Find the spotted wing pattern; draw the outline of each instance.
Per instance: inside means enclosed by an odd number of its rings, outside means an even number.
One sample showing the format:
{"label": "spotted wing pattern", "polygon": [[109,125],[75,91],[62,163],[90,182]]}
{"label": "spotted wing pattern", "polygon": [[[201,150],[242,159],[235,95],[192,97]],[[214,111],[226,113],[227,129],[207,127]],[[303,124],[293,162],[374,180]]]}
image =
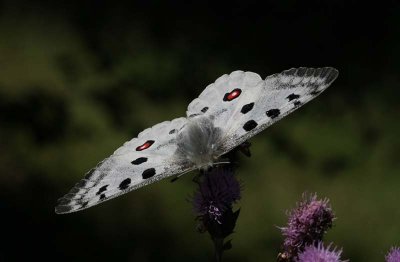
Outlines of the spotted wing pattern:
{"label": "spotted wing pattern", "polygon": [[187,118],[179,118],[172,121],[163,122],[141,132],[138,136],[125,144],[87,173],[85,177],[71,189],[69,193],[60,199],[56,208],[56,213],[68,213],[78,211],[95,205],[166,177],[194,169],[193,163],[189,163],[183,159],[177,159],[175,152],[177,148],[177,138],[179,133],[191,119],[195,119],[200,115],[206,116],[212,120],[214,126],[220,129],[222,133],[221,138],[218,138],[217,153],[224,154],[303,105],[317,96],[329,86],[337,78],[338,72],[335,68],[325,67],[323,68],[300,68],[287,70],[280,73],[269,76],[264,80],[257,74],[249,72],[237,71],[222,76],[204,90],[199,97],[190,103],[187,110]]}
{"label": "spotted wing pattern", "polygon": [[132,139],[116,150],[114,154],[102,161],[94,168],[64,196],[58,200],[58,204],[55,209],[56,213],[68,213],[78,211],[98,204],[138,188],[172,175],[186,171],[189,167],[185,163],[181,163],[173,158],[172,154],[176,149],[175,139],[178,132],[187,122],[186,118],[179,118],[172,121],[163,122],[145,130],[139,134],[137,138]]}
{"label": "spotted wing pattern", "polygon": [[[255,85],[251,86],[238,86],[242,91],[241,96],[236,99],[236,103],[230,111],[231,112],[229,118],[223,117],[219,121],[219,116],[215,116],[215,122],[224,121],[224,135],[220,145],[222,153],[228,152],[233,148],[265,129],[269,126],[313,99],[324,91],[338,76],[338,72],[335,68],[326,67],[324,68],[300,68],[287,70],[280,73],[269,76],[263,81],[259,82]],[[219,99],[224,100],[220,95]]]}
{"label": "spotted wing pattern", "polygon": [[213,122],[216,127],[225,128],[228,121],[237,109],[243,96],[246,95],[245,92],[252,90],[263,82],[260,76],[256,73],[239,71],[235,71],[228,75],[226,74],[220,77],[212,84],[208,85],[198,98],[192,101],[189,105],[186,113],[189,118],[200,115],[208,116],[217,119]]}
{"label": "spotted wing pattern", "polygon": [[223,135],[219,146],[222,155],[266,128],[303,105],[314,98],[327,88],[336,78],[338,74],[337,70],[331,67],[317,68],[303,68],[294,68],[269,76],[264,80],[257,74],[251,72],[235,71],[228,75],[223,75],[205,89],[198,98],[194,100],[188,105],[187,115],[189,118],[194,116],[201,115],[210,116],[213,120],[215,125],[223,130]]}

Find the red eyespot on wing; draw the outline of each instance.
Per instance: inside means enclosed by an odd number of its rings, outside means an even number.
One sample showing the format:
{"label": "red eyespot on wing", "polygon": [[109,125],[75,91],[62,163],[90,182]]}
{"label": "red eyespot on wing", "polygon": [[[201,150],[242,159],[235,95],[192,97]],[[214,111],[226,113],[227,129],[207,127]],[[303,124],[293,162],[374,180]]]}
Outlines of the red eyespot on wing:
{"label": "red eyespot on wing", "polygon": [[226,93],[224,96],[223,101],[231,101],[235,99],[240,96],[241,92],[242,92],[240,88],[239,90],[238,88],[233,90],[229,93]]}
{"label": "red eyespot on wing", "polygon": [[149,140],[147,141],[143,144],[142,145],[137,147],[136,150],[137,151],[141,151],[146,149],[150,147],[155,141],[153,140]]}

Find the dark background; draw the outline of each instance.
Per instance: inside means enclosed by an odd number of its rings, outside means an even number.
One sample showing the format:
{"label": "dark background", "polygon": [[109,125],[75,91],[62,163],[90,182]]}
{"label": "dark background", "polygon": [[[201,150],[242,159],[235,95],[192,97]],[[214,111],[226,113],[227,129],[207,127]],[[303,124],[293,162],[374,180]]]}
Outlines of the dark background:
{"label": "dark background", "polygon": [[399,174],[399,132],[400,6],[397,1],[378,1],[370,4],[366,1],[210,1],[71,1],[65,5],[58,1],[32,1],[10,0],[0,2],[0,210],[1,230],[0,261],[43,259],[62,261],[209,261],[212,256],[212,245],[207,236],[197,233],[191,204],[187,201],[196,186],[191,181],[192,173],[174,184],[163,181],[82,212],[62,216],[53,214],[55,202],[93,166],[143,129],[161,121],[183,116],[187,105],[210,83],[223,74],[239,69],[257,72],[263,77],[292,67],[307,66],[311,67],[334,66],[340,71],[339,77],[324,94],[251,140],[253,157],[241,159],[238,176],[243,182],[245,190],[239,205],[242,210],[233,239],[233,249],[225,254],[226,261],[275,261],[282,239],[276,226],[282,226],[286,223],[285,210],[292,208],[305,190],[330,199],[337,216],[334,228],[326,235],[326,243],[333,242],[344,249],[344,257],[356,261],[381,261],[391,245],[400,245]]}

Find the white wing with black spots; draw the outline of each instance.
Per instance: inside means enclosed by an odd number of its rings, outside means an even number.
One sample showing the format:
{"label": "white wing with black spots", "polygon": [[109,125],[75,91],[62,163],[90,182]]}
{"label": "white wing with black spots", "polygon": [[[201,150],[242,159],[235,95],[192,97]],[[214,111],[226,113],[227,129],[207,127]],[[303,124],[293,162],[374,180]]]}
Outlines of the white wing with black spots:
{"label": "white wing with black spots", "polygon": [[189,168],[188,164],[180,159],[176,159],[171,152],[175,152],[177,147],[176,142],[176,137],[178,133],[186,124],[186,118],[179,118],[172,121],[163,122],[145,130],[139,134],[137,138],[132,139],[116,150],[114,154],[104,160],[86,174],[85,178],[75,185],[65,196],[58,200],[58,204],[56,208],[56,213],[68,213],[78,211],[90,207],[138,188],[169,176],[183,172]]}
{"label": "white wing with black spots", "polygon": [[228,75],[226,74],[220,77],[212,84],[208,85],[198,98],[192,101],[189,105],[187,111],[187,115],[189,118],[194,116],[203,115],[213,117],[215,117],[219,120],[213,123],[218,127],[226,127],[226,121],[230,118],[237,108],[238,101],[240,100],[246,90],[250,90],[254,88],[258,85],[263,82],[260,76],[256,73],[239,71],[235,71]]}
{"label": "white wing with black spots", "polygon": [[[269,76],[263,81],[254,87],[244,89],[241,98],[237,100],[236,109],[231,116],[228,121],[225,120],[226,129],[221,144],[224,152],[230,150],[284,117],[322,93],[338,76],[338,72],[335,68],[326,67],[324,68],[302,68],[286,70],[281,73]],[[216,121],[219,121],[217,116]]]}
{"label": "white wing with black spots", "polygon": [[264,80],[257,74],[249,72],[237,71],[222,76],[204,90],[201,95],[190,103],[187,110],[187,117],[161,123],[147,129],[115,151],[113,155],[101,162],[84,177],[70,192],[60,199],[56,208],[56,213],[68,213],[81,210],[167,177],[194,169],[211,167],[220,156],[228,152],[245,141],[303,105],[317,96],[329,86],[338,77],[338,72],[335,68],[325,67],[323,68],[302,68],[286,70],[281,73],[269,76]]}

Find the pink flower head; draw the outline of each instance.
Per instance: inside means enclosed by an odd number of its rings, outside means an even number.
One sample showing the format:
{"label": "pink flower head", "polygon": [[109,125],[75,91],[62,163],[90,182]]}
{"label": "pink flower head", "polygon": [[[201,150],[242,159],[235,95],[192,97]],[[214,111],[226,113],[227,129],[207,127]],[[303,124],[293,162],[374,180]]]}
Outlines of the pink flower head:
{"label": "pink flower head", "polygon": [[327,230],[331,228],[335,216],[329,204],[329,199],[318,200],[316,194],[311,195],[303,194],[303,200],[296,205],[298,206],[289,212],[288,213],[288,226],[281,228],[282,233],[285,238],[283,246],[285,251],[289,256],[294,257],[307,246],[319,241],[322,241],[323,236]]}
{"label": "pink flower head", "polygon": [[388,253],[385,258],[386,260],[386,262],[400,262],[400,248],[398,247],[392,247]]}
{"label": "pink flower head", "polygon": [[312,245],[306,246],[302,252],[298,254],[298,257],[297,262],[346,262],[342,260],[341,261],[340,255],[341,257],[342,250],[338,250],[335,248],[331,249],[331,244],[326,248],[324,247],[322,242],[318,242],[317,245]]}

